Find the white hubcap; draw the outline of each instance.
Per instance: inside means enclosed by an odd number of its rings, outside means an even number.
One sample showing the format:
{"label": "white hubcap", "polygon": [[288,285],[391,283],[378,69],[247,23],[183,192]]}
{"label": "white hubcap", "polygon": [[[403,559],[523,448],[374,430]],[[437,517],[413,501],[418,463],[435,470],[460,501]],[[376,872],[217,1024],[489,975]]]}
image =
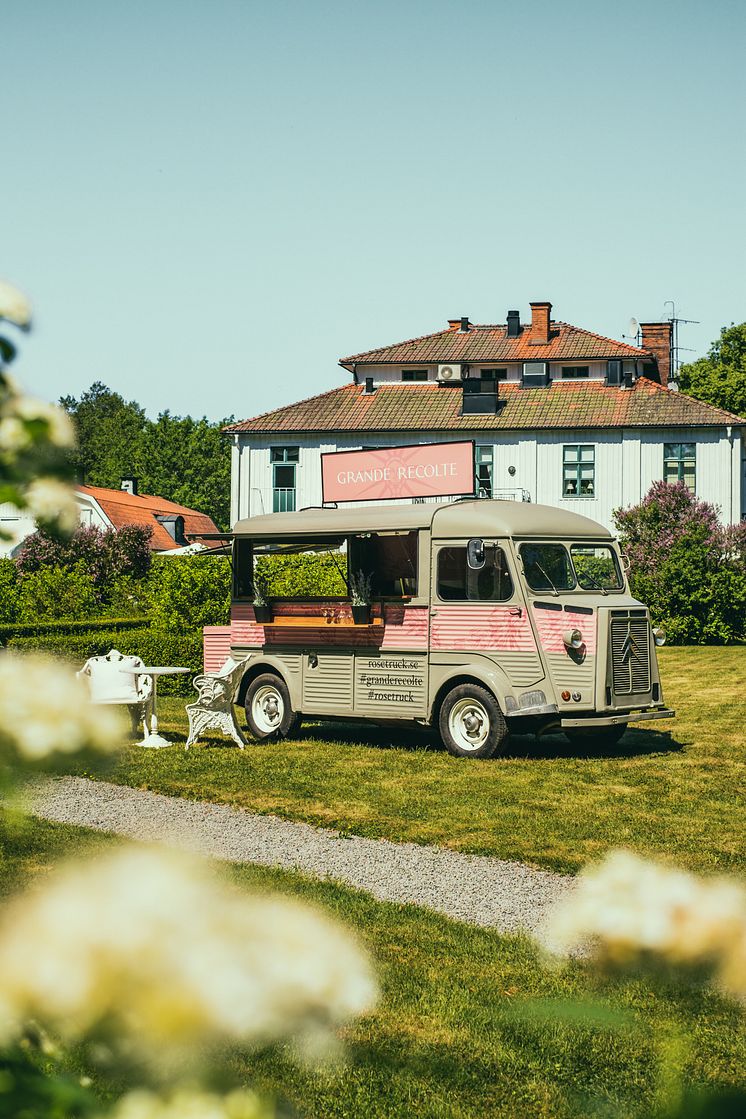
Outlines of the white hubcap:
{"label": "white hubcap", "polygon": [[468,751],[476,751],[484,745],[488,737],[490,729],[490,721],[488,712],[478,700],[471,698],[465,698],[457,701],[449,713],[448,726],[452,739],[459,748]]}
{"label": "white hubcap", "polygon": [[263,733],[268,734],[278,729],[281,725],[284,713],[284,706],[283,699],[277,688],[272,685],[264,685],[258,689],[253,698],[251,709],[253,721],[258,729]]}

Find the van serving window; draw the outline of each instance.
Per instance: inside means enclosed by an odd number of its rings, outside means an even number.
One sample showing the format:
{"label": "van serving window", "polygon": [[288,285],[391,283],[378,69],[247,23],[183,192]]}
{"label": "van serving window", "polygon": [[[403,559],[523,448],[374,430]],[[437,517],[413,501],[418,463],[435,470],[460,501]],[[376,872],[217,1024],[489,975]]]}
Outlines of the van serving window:
{"label": "van serving window", "polygon": [[569,556],[564,545],[552,543],[525,543],[520,546],[519,553],[523,564],[525,576],[529,586],[533,591],[548,592],[555,592],[571,590],[575,587],[575,580]]}
{"label": "van serving window", "polygon": [[445,547],[440,549],[438,556],[437,581],[438,596],[445,601],[507,601],[513,596],[513,584],[505,556],[501,548],[493,546],[485,546],[485,565],[477,571],[467,565],[467,547]]}
{"label": "van serving window", "polygon": [[371,533],[353,537],[350,541],[350,573],[360,573],[371,578],[371,596],[381,598],[399,598],[416,596],[418,587],[417,570],[418,533],[412,532]]}

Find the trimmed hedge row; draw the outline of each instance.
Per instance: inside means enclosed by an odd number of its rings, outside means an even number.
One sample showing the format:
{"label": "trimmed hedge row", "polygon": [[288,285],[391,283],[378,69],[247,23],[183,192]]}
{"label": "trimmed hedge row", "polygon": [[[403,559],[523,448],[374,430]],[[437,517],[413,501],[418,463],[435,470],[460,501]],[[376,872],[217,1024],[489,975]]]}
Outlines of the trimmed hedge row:
{"label": "trimmed hedge row", "polygon": [[93,633],[100,631],[109,631],[117,633],[144,627],[149,623],[146,616],[123,619],[106,618],[86,621],[49,621],[32,624],[0,624],[0,643],[6,644],[18,637],[33,637],[43,635],[71,635]]}
{"label": "trimmed hedge row", "polygon": [[[140,624],[140,628],[120,629],[101,629],[86,633],[41,633],[30,636],[17,636],[8,641],[8,647],[21,652],[39,652],[57,656],[81,667],[89,657],[103,655],[116,648],[125,655],[138,655],[146,664],[189,667],[192,675],[200,674],[203,667],[202,633],[168,634]],[[190,675],[159,678],[158,688],[159,694],[194,696]]]}

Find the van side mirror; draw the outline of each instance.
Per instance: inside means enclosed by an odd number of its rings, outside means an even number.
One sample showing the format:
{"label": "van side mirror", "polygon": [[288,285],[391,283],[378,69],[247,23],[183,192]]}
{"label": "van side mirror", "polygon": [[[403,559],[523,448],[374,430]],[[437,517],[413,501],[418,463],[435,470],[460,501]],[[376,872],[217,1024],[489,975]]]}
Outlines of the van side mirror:
{"label": "van side mirror", "polygon": [[481,538],[473,538],[469,540],[467,547],[467,563],[469,568],[473,570],[481,570],[485,565],[486,560],[484,543]]}

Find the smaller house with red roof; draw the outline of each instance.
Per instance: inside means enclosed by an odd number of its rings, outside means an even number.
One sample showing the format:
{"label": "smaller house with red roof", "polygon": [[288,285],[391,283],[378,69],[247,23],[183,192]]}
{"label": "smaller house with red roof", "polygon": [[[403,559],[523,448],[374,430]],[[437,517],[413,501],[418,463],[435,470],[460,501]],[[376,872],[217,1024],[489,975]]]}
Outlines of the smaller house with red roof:
{"label": "smaller house with red roof", "polygon": [[[218,533],[217,527],[208,515],[163,498],[138,493],[137,478],[123,478],[121,489],[79,485],[74,490],[80,513],[81,526],[117,530],[127,525],[143,525],[151,528],[150,548],[155,554],[176,555],[214,545],[208,535]],[[2,543],[2,555],[13,555],[26,537],[36,531],[36,523],[22,511],[10,506],[0,508],[0,520],[8,536]],[[204,542],[201,534],[207,534],[208,539]]]}
{"label": "smaller house with red roof", "polygon": [[672,382],[672,323],[641,323],[640,346],[632,346],[552,318],[550,302],[532,302],[530,320],[522,324],[519,311],[509,311],[504,325],[477,325],[466,317],[450,320],[445,330],[342,358],[339,364],[351,377],[347,384],[313,397],[228,426],[225,430],[233,440],[231,520],[257,514],[321,505],[321,453],[473,438],[476,446],[476,490],[482,496],[536,502],[572,509],[613,528],[613,510],[639,502],[655,480],[681,481],[697,495],[717,505],[726,524],[741,520],[745,512],[743,418],[679,393]]}

